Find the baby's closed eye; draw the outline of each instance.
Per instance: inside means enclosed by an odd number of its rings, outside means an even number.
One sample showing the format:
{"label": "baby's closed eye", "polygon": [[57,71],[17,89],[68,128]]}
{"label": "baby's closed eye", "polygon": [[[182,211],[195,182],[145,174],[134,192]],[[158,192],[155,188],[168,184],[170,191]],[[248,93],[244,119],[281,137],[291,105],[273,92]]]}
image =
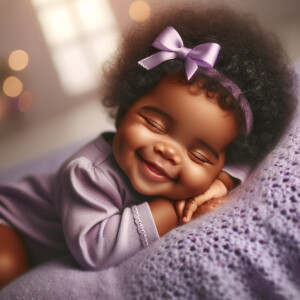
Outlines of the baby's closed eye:
{"label": "baby's closed eye", "polygon": [[167,134],[165,125],[158,121],[148,117],[141,115],[141,116],[145,121],[147,127],[152,131],[156,133],[163,134]]}
{"label": "baby's closed eye", "polygon": [[211,162],[206,154],[202,151],[195,149],[189,149],[188,151],[191,158],[191,159],[197,163],[206,163],[211,164]]}

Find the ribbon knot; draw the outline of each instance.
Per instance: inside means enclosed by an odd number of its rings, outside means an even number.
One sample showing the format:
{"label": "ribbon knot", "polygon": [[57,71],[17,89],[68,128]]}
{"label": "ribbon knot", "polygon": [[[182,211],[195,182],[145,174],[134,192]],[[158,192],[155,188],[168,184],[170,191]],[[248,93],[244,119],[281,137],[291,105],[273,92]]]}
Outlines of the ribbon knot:
{"label": "ribbon knot", "polygon": [[177,58],[181,59],[185,61],[185,70],[188,80],[192,77],[197,70],[199,66],[206,68],[213,68],[214,65],[219,53],[220,49],[220,45],[216,43],[208,43],[200,44],[195,47],[191,49],[184,46],[183,42],[178,32],[172,27],[168,26],[154,41],[151,45],[160,51],[138,62],[142,66],[146,69],[149,70],[155,67],[165,61],[172,59]]}
{"label": "ribbon knot", "polygon": [[183,47],[180,48],[177,52],[177,57],[183,60],[187,59],[186,58],[186,57],[191,50],[191,49],[188,48],[183,46]]}

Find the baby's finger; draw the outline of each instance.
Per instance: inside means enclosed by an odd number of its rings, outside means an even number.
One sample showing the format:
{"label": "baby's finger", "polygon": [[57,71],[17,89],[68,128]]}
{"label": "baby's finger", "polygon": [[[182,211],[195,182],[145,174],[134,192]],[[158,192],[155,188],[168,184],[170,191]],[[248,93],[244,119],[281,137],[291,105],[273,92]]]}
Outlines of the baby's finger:
{"label": "baby's finger", "polygon": [[182,221],[183,213],[186,202],[186,200],[179,200],[175,202],[175,208],[177,215],[178,218],[180,222]]}
{"label": "baby's finger", "polygon": [[194,212],[196,211],[197,207],[196,200],[192,198],[193,199],[188,199],[185,206],[183,214],[183,221],[184,223],[188,223],[191,219]]}
{"label": "baby's finger", "polygon": [[214,198],[218,198],[226,195],[227,193],[227,189],[225,185],[219,180],[215,180],[208,190],[202,194],[196,197],[195,198],[197,206],[200,206],[206,202]]}
{"label": "baby's finger", "polygon": [[204,203],[212,199],[213,198],[213,194],[212,194],[211,190],[207,190],[207,191],[200,195],[196,197],[195,198],[196,203],[197,207],[202,205]]}

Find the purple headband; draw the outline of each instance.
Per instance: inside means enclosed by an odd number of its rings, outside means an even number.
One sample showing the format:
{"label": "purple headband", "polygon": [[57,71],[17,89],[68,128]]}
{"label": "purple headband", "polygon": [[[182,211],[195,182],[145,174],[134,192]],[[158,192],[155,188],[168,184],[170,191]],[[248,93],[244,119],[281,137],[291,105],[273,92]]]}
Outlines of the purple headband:
{"label": "purple headband", "polygon": [[227,89],[238,102],[243,112],[246,126],[246,136],[250,133],[252,125],[252,119],[253,121],[252,112],[249,103],[238,86],[225,76],[213,68],[218,56],[220,49],[220,45],[216,43],[208,43],[200,44],[192,49],[184,47],[183,42],[178,32],[172,27],[168,26],[155,40],[152,44],[152,46],[162,51],[160,51],[148,57],[143,59],[138,62],[141,66],[148,70],[153,68],[165,61],[170,59],[179,58],[185,61],[185,72],[189,81],[195,73],[197,71],[216,80],[226,89]]}

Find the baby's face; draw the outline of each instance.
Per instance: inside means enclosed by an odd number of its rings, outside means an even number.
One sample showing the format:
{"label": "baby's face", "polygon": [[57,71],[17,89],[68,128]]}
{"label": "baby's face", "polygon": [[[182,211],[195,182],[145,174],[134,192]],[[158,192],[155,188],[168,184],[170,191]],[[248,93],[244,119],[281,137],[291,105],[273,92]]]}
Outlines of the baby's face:
{"label": "baby's face", "polygon": [[205,191],[216,177],[224,164],[226,147],[238,136],[238,129],[233,114],[223,110],[203,92],[192,93],[193,86],[162,80],[151,92],[145,95],[132,105],[124,117],[114,138],[113,149],[116,160],[122,170],[126,173],[135,189],[142,194],[146,195],[159,196],[175,200],[185,199],[199,195]]}

